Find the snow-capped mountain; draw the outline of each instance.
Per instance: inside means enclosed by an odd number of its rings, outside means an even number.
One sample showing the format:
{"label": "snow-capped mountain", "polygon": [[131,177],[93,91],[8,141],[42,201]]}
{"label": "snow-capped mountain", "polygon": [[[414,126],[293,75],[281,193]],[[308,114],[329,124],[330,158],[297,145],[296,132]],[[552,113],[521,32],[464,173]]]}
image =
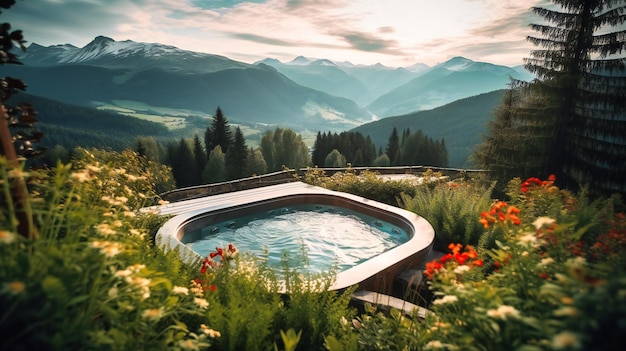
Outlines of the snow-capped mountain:
{"label": "snow-capped mountain", "polygon": [[182,50],[169,45],[114,40],[100,35],[82,48],[69,45],[55,45],[47,47],[35,44],[30,45],[20,59],[24,65],[5,68],[5,73],[21,77],[28,85],[28,93],[66,103],[88,106],[113,104],[117,101],[131,101],[138,106],[148,106],[151,113],[162,110],[196,111],[200,114],[213,114],[218,106],[228,115],[231,121],[242,123],[261,123],[299,129],[306,128],[315,129],[317,125],[324,125],[335,130],[344,130],[370,120],[372,115],[350,100],[332,95],[296,83],[268,65],[254,65],[240,62],[221,56]]}
{"label": "snow-capped mountain", "polygon": [[58,45],[46,47],[35,44],[31,44],[21,59],[24,64],[31,65],[71,64],[86,64],[111,67],[138,68],[143,69],[151,67],[159,67],[174,71],[179,71],[189,73],[202,73],[213,72],[231,68],[248,68],[252,65],[232,60],[227,57],[178,49],[174,46],[155,43],[142,43],[129,40],[119,41],[103,36],[99,36],[82,48],[69,45]]}

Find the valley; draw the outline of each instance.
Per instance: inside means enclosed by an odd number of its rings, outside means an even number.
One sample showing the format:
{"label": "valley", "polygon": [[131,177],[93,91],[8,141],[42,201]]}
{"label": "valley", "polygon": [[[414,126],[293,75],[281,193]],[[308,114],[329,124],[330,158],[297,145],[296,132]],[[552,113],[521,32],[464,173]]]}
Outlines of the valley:
{"label": "valley", "polygon": [[[42,46],[33,43],[21,58],[24,66],[7,67],[8,73],[28,81],[28,93],[62,103],[93,108],[166,126],[171,138],[192,138],[194,134],[203,134],[217,106],[222,109],[233,126],[240,127],[249,146],[257,147],[263,133],[276,127],[289,128],[301,134],[308,146],[312,147],[317,132],[358,131],[370,136],[378,148],[385,148],[391,128],[421,130],[437,139],[444,138],[450,150],[452,168],[469,166],[468,156],[478,138],[465,136],[480,131],[492,116],[491,112],[499,102],[497,96],[487,104],[473,103],[471,99],[490,92],[505,89],[511,79],[530,80],[531,76],[519,67],[508,67],[457,57],[431,67],[421,64],[405,67],[387,67],[383,65],[356,65],[351,63],[301,57],[285,63],[270,58],[251,64],[235,61],[221,56],[185,51],[167,45],[117,41],[100,35],[81,49],[70,45]],[[457,128],[469,125],[474,128]],[[445,107],[454,103],[454,108]]]}

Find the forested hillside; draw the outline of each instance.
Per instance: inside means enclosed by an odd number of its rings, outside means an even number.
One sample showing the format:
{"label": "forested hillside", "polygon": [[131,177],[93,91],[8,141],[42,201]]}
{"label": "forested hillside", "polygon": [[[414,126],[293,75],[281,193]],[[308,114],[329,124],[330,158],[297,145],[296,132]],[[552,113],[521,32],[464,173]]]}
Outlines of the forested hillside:
{"label": "forested hillside", "polygon": [[162,124],[120,115],[116,113],[97,110],[97,109],[66,104],[56,101],[24,93],[20,93],[12,97],[9,102],[13,104],[18,104],[27,102],[33,105],[38,114],[36,127],[45,134],[40,144],[45,147],[52,147],[56,145],[60,145],[69,150],[78,146],[87,148],[92,147],[97,147],[101,148],[108,147],[114,150],[120,150],[130,147],[135,137],[144,135],[157,136],[168,136],[168,128]]}
{"label": "forested hillside", "polygon": [[486,133],[486,123],[493,118],[493,110],[503,101],[504,89],[487,93],[459,100],[432,110],[421,111],[400,116],[386,118],[360,126],[351,130],[370,137],[377,148],[385,148],[388,143],[388,139],[395,127],[399,132],[408,129],[412,132],[419,130],[430,137],[436,140],[444,138],[448,152],[449,167],[471,167],[469,157],[475,147],[481,140],[481,136]]}

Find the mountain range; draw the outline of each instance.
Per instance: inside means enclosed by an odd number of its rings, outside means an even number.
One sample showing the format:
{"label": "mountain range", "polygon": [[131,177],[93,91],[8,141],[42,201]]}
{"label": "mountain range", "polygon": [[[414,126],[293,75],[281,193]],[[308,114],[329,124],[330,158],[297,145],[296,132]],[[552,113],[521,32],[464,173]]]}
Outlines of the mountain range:
{"label": "mountain range", "polygon": [[312,127],[320,123],[329,124],[339,130],[353,127],[371,121],[374,116],[379,118],[435,108],[458,99],[507,87],[510,77],[525,80],[531,79],[531,75],[517,67],[508,67],[456,57],[432,67],[422,64],[405,67],[388,67],[381,64],[371,65],[356,65],[349,62],[335,62],[325,59],[311,59],[300,56],[286,63],[270,58],[251,64],[235,61],[223,56],[182,50],[170,45],[115,40],[99,35],[93,41],[81,48],[66,44],[46,47],[33,43],[20,58],[24,67],[10,67],[28,80],[30,93],[74,104],[91,105],[104,101],[133,100],[144,102],[152,106],[192,110],[211,114],[219,105],[234,121]]}
{"label": "mountain range", "polygon": [[150,106],[153,113],[164,108],[192,111],[198,115],[211,115],[219,106],[231,121],[242,123],[258,123],[296,128],[315,128],[322,124],[337,130],[344,130],[372,120],[371,114],[350,100],[297,84],[267,65],[252,65],[231,60],[221,56],[185,51],[167,45],[140,43],[129,41],[118,42],[106,37],[100,36],[82,48],[66,45],[42,46],[32,43],[20,58],[24,66],[13,65],[3,68],[8,75],[18,76],[27,83],[29,93],[62,102],[85,106],[115,105],[117,101],[134,101]]}
{"label": "mountain range", "polygon": [[422,64],[417,64],[410,67],[391,68],[380,64],[366,66],[352,64],[348,62],[335,62],[324,59],[311,59],[300,56],[285,64],[275,59],[263,59],[256,64],[267,64],[297,83],[338,96],[349,98],[379,117],[386,117],[435,108],[459,99],[492,91],[506,88],[511,78],[528,81],[532,79],[532,75],[520,66],[510,67],[483,62],[476,62],[463,57],[456,57],[432,67]]}
{"label": "mountain range", "polygon": [[[451,166],[466,165],[468,144],[458,144],[457,141],[476,142],[458,135],[471,132],[469,128],[457,128],[466,124],[484,127],[484,119],[492,117],[491,111],[484,110],[485,106],[492,108],[499,95],[488,95],[493,98],[481,107],[463,99],[506,88],[511,78],[531,81],[532,76],[520,66],[509,67],[457,57],[431,67],[420,63],[406,67],[388,67],[381,64],[363,65],[300,56],[286,63],[270,58],[250,64],[237,61],[222,56],[183,50],[168,45],[115,40],[99,35],[93,41],[81,48],[69,44],[45,46],[32,43],[20,57],[23,66],[3,65],[4,74],[21,78],[28,86],[28,93],[61,102],[150,117],[166,116],[187,117],[209,117],[219,106],[232,123],[253,126],[254,134],[278,126],[291,128],[297,131],[335,131],[354,130],[371,135],[376,145],[384,148],[393,124],[399,129],[422,129],[433,138],[445,138],[451,154],[460,150],[460,155],[451,157]],[[457,99],[474,106],[476,114],[462,112],[468,108],[458,108]],[[465,121],[447,123],[441,112],[457,114],[446,118],[452,122],[464,115]],[[439,120],[427,121],[431,117]]]}

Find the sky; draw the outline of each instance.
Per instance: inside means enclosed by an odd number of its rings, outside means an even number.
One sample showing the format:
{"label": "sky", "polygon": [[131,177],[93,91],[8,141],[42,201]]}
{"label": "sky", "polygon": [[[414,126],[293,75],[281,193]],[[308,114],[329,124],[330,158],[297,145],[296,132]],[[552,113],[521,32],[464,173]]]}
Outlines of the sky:
{"label": "sky", "polygon": [[101,34],[119,41],[125,40],[173,45],[181,49],[225,56],[238,61],[252,63],[265,58],[272,58],[287,62],[300,55],[311,58],[323,58],[338,62],[349,61],[355,64],[381,64],[392,67],[407,67],[417,63],[423,63],[431,66],[456,56],[508,66],[520,65],[534,47],[525,38],[536,34],[527,25],[541,20],[529,10],[534,6],[546,6],[549,0],[252,0],[248,1],[234,0],[17,0],[15,5],[0,14],[0,22],[10,22],[12,29],[23,29],[26,42],[47,46],[67,43],[81,48]]}

